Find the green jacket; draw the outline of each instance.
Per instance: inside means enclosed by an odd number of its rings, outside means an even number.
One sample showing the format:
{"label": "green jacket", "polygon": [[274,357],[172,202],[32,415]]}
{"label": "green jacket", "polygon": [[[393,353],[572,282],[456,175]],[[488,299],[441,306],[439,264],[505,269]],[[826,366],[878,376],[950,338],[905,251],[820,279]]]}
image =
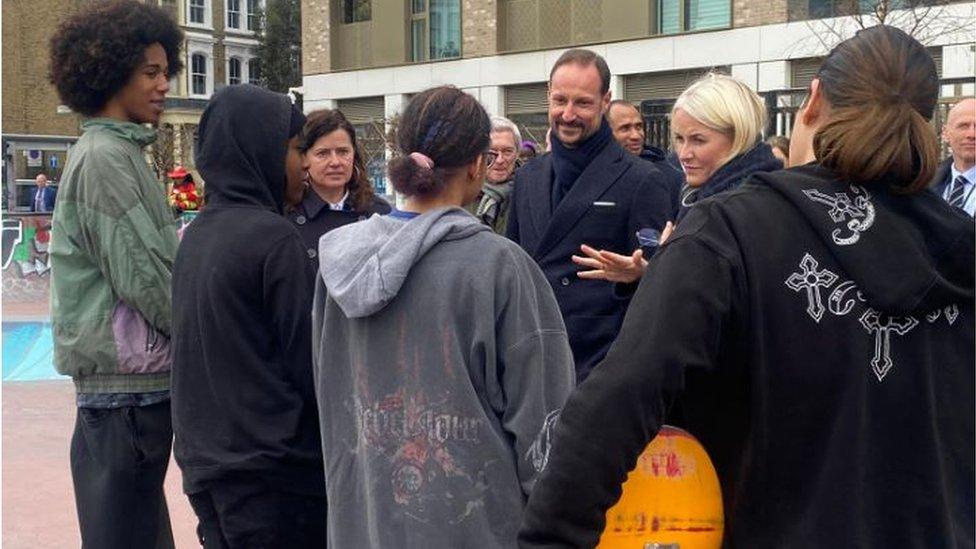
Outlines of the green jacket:
{"label": "green jacket", "polygon": [[54,360],[58,372],[73,377],[78,393],[124,393],[157,391],[169,389],[171,314],[171,274],[178,243],[175,221],[166,201],[164,190],[149,169],[142,148],[156,140],[155,130],[137,124],[107,119],[91,119],[82,124],[83,135],[72,148],[59,187],[58,202],[54,212],[50,250]]}

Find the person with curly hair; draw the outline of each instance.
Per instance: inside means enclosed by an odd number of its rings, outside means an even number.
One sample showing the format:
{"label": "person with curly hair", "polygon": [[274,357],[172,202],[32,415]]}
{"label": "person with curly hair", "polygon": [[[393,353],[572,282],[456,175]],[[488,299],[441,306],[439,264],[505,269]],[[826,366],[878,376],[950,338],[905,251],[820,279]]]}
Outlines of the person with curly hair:
{"label": "person with curly hair", "polygon": [[375,214],[385,215],[391,211],[391,206],[382,198],[376,195],[368,178],[362,153],[357,144],[355,129],[339,110],[322,109],[309,114],[301,135],[300,148],[304,157],[306,189],[302,201],[291,210],[288,215],[300,233],[306,245],[306,252],[314,268],[318,268],[317,252],[319,237],[336,228],[365,219]]}
{"label": "person with curly hair", "polygon": [[156,124],[163,110],[170,76],[183,69],[178,55],[183,36],[177,24],[161,9],[130,0],[94,4],[64,22],[55,33],[50,46],[50,78],[63,102],[84,117],[81,137],[72,149],[61,180],[50,251],[54,360],[57,371],[74,379],[78,411],[71,446],[70,459],[82,544],[86,548],[174,547],[163,487],[172,445],[170,394],[171,275],[177,248],[176,227],[162,188],[145,160],[144,147],[156,140],[156,131],[144,124]]}

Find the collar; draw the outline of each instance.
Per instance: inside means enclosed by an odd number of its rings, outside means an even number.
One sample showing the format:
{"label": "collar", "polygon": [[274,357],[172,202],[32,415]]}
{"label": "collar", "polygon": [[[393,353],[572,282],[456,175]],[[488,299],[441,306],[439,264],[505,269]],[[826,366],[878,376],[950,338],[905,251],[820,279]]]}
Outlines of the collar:
{"label": "collar", "polygon": [[976,166],[971,167],[971,168],[964,172],[960,172],[956,167],[954,162],[950,162],[951,178],[950,182],[954,182],[958,176],[962,175],[965,179],[968,185],[972,185],[976,180]]}
{"label": "collar", "polygon": [[334,211],[346,209],[346,202],[349,196],[348,189],[338,203],[333,204],[327,202],[320,197],[311,187],[306,193],[302,201],[302,206],[308,219],[317,217],[322,210],[326,209]]}
{"label": "collar", "polygon": [[122,121],[111,118],[92,118],[84,121],[81,125],[82,132],[86,132],[92,130],[103,130],[114,134],[121,138],[134,142],[141,148],[146,146],[156,141],[157,137],[156,129],[150,126],[126,121]]}

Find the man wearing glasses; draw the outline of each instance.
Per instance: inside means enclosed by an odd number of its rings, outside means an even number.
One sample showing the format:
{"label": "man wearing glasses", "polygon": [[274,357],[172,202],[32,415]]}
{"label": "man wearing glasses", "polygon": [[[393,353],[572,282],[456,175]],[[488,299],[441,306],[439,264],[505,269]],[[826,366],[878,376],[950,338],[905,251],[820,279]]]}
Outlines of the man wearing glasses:
{"label": "man wearing glasses", "polygon": [[507,118],[496,116],[491,119],[492,127],[490,135],[491,141],[490,150],[487,156],[488,167],[481,195],[468,208],[476,217],[499,234],[504,235],[506,231],[511,192],[514,184],[514,174],[518,165],[518,149],[521,142],[521,135],[516,125]]}

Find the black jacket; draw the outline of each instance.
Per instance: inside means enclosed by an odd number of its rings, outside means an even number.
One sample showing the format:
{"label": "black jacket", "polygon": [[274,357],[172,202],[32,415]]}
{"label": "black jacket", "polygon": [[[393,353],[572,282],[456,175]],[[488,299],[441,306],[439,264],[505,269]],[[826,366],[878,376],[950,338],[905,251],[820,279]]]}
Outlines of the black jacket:
{"label": "black jacket", "polygon": [[186,493],[204,491],[210,481],[243,476],[281,490],[324,496],[323,469],[311,367],[310,314],[314,280],[302,240],[291,223],[281,213],[284,190],[284,163],[291,105],[284,96],[246,85],[226,87],[213,96],[201,120],[197,164],[206,182],[207,206],[186,230],[176,258],[173,277],[173,352],[172,401],[176,459],[182,470]]}
{"label": "black jacket", "polygon": [[576,365],[577,377],[582,381],[597,362],[604,357],[619,329],[631,294],[616,291],[612,282],[579,279],[576,274],[582,269],[572,262],[571,255],[580,253],[581,243],[629,256],[638,246],[636,232],[644,227],[660,231],[672,217],[671,191],[665,178],[653,165],[627,152],[612,139],[585,169],[553,213],[551,205],[553,172],[551,154],[536,158],[517,171],[506,233],[536,260],[553,288],[565,322]]}
{"label": "black jacket", "polygon": [[345,225],[366,219],[374,214],[386,215],[391,211],[391,207],[383,198],[375,196],[371,204],[361,211],[355,210],[351,205],[352,196],[348,197],[344,210],[332,210],[326,202],[316,193],[309,188],[301,202],[286,215],[292,221],[301,236],[305,246],[307,256],[311,262],[314,272],[318,272],[318,242],[321,236],[334,229]]}
{"label": "black jacket", "polygon": [[815,547],[973,547],[974,538],[974,397],[974,225],[969,218],[928,193],[894,195],[882,186],[852,187],[815,164],[784,171],[759,174],[741,188],[698,203],[651,262],[632,303],[620,335],[608,355],[565,405],[556,429],[548,467],[531,495],[521,534],[522,547],[578,547],[595,545],[608,507],[615,502],[626,474],[667,417],[667,404],[676,393],[684,392],[689,430],[700,439],[716,466],[724,496],[726,546],[754,548]]}

